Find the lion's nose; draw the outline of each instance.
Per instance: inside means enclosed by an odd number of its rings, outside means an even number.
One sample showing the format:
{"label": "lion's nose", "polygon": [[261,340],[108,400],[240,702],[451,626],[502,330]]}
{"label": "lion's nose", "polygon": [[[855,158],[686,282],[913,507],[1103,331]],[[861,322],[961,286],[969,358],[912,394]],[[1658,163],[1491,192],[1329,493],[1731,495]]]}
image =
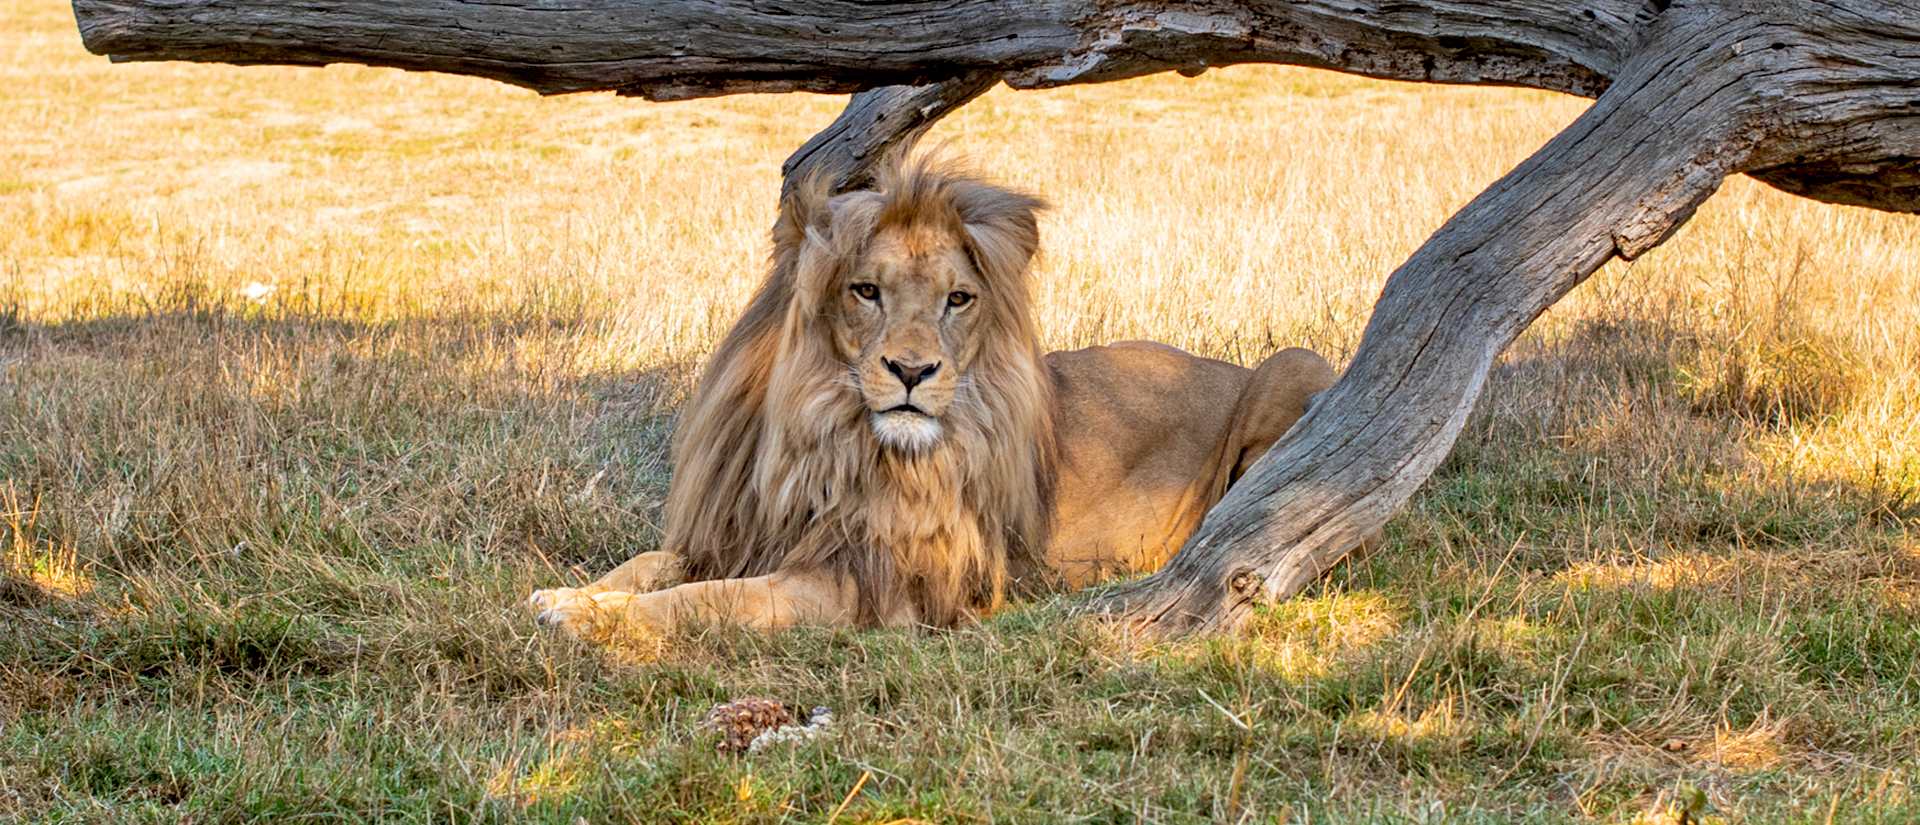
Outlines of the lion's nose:
{"label": "lion's nose", "polygon": [[939,362],[912,365],[902,364],[889,359],[883,358],[883,364],[891,373],[899,379],[907,391],[911,392],[919,383],[935,374],[941,366]]}

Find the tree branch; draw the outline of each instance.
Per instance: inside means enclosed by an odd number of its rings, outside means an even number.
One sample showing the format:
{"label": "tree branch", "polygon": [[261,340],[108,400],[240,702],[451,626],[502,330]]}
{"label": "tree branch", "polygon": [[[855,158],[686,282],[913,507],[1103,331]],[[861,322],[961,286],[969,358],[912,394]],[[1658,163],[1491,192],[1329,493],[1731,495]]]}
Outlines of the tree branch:
{"label": "tree branch", "polygon": [[887,85],[922,84],[977,71],[1001,72],[1015,88],[1047,87],[1249,62],[1291,63],[1403,80],[1520,85],[1594,96],[1631,50],[1653,0],[1589,0],[1576,7],[1548,0],[1462,0],[1422,3],[1397,0],[1258,0],[1246,2],[1087,4],[1071,0],[956,0],[950,3],[859,4],[809,0],[719,4],[708,0],[320,0],[74,0],[76,18],[88,49],[117,59],[317,65],[344,62],[487,77],[549,93],[607,90],[663,101],[742,92],[855,92]]}
{"label": "tree branch", "polygon": [[854,95],[838,118],[795,151],[783,165],[783,196],[799,182],[816,175],[831,177],[831,191],[839,192],[867,185],[873,165],[895,149],[911,145],[942,117],[982,94],[999,81],[998,75],[990,72],[976,72],[925,86],[895,86],[873,89]]}

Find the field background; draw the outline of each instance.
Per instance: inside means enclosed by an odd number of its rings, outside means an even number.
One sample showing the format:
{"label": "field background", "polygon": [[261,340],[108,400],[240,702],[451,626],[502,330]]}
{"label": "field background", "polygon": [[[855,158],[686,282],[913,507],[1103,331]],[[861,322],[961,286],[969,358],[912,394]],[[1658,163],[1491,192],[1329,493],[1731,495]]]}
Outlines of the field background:
{"label": "field background", "polygon": [[[841,99],[794,95],[655,105],[601,95],[548,98],[484,81],[348,67],[305,69],[110,63],[83,53],[68,9],[50,0],[0,0],[0,820],[28,822],[1277,822],[1672,821],[1690,806],[1709,822],[1900,822],[1920,813],[1920,356],[1920,219],[1817,204],[1734,179],[1661,251],[1602,270],[1509,352],[1451,459],[1389,529],[1387,549],[1262,615],[1248,636],[1149,646],[1068,615],[1071,599],[1043,599],[953,632],[687,631],[653,647],[599,651],[539,632],[517,603],[533,588],[578,581],[656,543],[671,416],[761,273],[782,158],[836,113]],[[1245,364],[1287,344],[1348,358],[1384,277],[1455,209],[1578,115],[1587,101],[1528,91],[1392,85],[1302,69],[1244,68],[1048,92],[993,91],[935,131],[994,177],[1048,197],[1038,311],[1054,347],[1146,336]],[[690,731],[715,702],[755,693],[836,712],[836,735],[737,759]]]}

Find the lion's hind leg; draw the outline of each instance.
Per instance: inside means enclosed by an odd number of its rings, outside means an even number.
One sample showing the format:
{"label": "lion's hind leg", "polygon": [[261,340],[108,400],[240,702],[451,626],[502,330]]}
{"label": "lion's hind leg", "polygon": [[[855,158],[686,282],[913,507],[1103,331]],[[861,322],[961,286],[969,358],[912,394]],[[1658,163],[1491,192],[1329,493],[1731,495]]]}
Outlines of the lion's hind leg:
{"label": "lion's hind leg", "polygon": [[1317,353],[1301,348],[1288,348],[1275,353],[1256,368],[1236,401],[1233,417],[1224,436],[1222,463],[1213,469],[1216,474],[1214,502],[1305,413],[1309,397],[1330,387],[1338,377],[1331,365]]}
{"label": "lion's hind leg", "polygon": [[[1215,465],[1208,469],[1213,481],[1205,505],[1210,508],[1307,412],[1312,397],[1332,386],[1338,376],[1331,365],[1317,353],[1301,348],[1288,348],[1275,353],[1257,367],[1237,400],[1232,419],[1215,452]],[[1363,538],[1357,552],[1370,553],[1384,543],[1384,531],[1377,530]]]}

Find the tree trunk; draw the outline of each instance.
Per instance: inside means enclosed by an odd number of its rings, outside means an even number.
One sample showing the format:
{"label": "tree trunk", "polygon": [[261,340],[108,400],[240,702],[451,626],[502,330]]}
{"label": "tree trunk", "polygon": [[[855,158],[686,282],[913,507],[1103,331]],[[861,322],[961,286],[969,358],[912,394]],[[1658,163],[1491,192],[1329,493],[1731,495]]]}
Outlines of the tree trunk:
{"label": "tree trunk", "polygon": [[[1496,358],[1537,316],[1617,254],[1629,257],[1655,244],[1688,218],[1753,148],[1737,139],[1754,116],[1739,100],[1715,99],[1729,86],[1726,63],[1694,40],[1712,34],[1701,25],[1671,24],[1594,106],[1542,149],[1463,208],[1389,277],[1349,369],[1284,440],[1210,513],[1189,543],[1160,574],[1120,589],[1105,605],[1169,634],[1229,628],[1258,600],[1284,598],[1300,591],[1398,510],[1439,465],[1464,427]],[[1282,552],[1248,553],[1255,546]]]}
{"label": "tree trunk", "polygon": [[[1289,598],[1309,585],[1401,507],[1447,455],[1471,413],[1497,357],[1533,320],[1615,255],[1629,260],[1663,242],[1734,172],[1761,167],[1763,179],[1835,200],[1914,210],[1914,150],[1920,103],[1920,50],[1891,47],[1916,33],[1870,46],[1838,43],[1851,15],[1829,6],[1795,20],[1797,32],[1769,19],[1741,18],[1717,7],[1674,7],[1653,28],[1645,45],[1588,112],[1454,216],[1389,278],[1349,369],[1285,438],[1211,511],[1190,541],[1160,572],[1108,594],[1098,606],[1161,636],[1233,629],[1257,601]],[[1865,149],[1857,158],[1887,158],[1869,164],[1872,178],[1843,161],[1806,162],[1812,153]],[[1823,97],[1821,88],[1872,87],[1885,83],[1904,92]],[[1843,79],[1833,66],[1852,66],[1860,72]]]}
{"label": "tree trunk", "polygon": [[1499,355],[1536,317],[1615,255],[1632,258],[1663,242],[1730,174],[1746,172],[1783,190],[1822,200],[1907,212],[1920,210],[1920,11],[1896,0],[1592,0],[1576,4],[1529,0],[1254,0],[1238,3],[1085,4],[1063,0],[959,0],[946,4],[846,4],[799,0],[717,6],[701,0],[308,0],[75,0],[87,47],[118,58],[314,64],[344,61],[487,76],[549,92],[610,90],[662,100],[749,91],[860,91],[841,118],[787,161],[788,180],[815,173],[855,187],[878,158],[1001,79],[1021,89],[1250,62],[1296,63],[1391,79],[1528,86],[1599,97],[1587,114],[1457,214],[1390,277],[1348,372],[1215,509],[1164,570],[1104,597],[1101,608],[1162,636],[1235,627],[1253,602],[1295,595],[1401,507],[1451,449]]}

